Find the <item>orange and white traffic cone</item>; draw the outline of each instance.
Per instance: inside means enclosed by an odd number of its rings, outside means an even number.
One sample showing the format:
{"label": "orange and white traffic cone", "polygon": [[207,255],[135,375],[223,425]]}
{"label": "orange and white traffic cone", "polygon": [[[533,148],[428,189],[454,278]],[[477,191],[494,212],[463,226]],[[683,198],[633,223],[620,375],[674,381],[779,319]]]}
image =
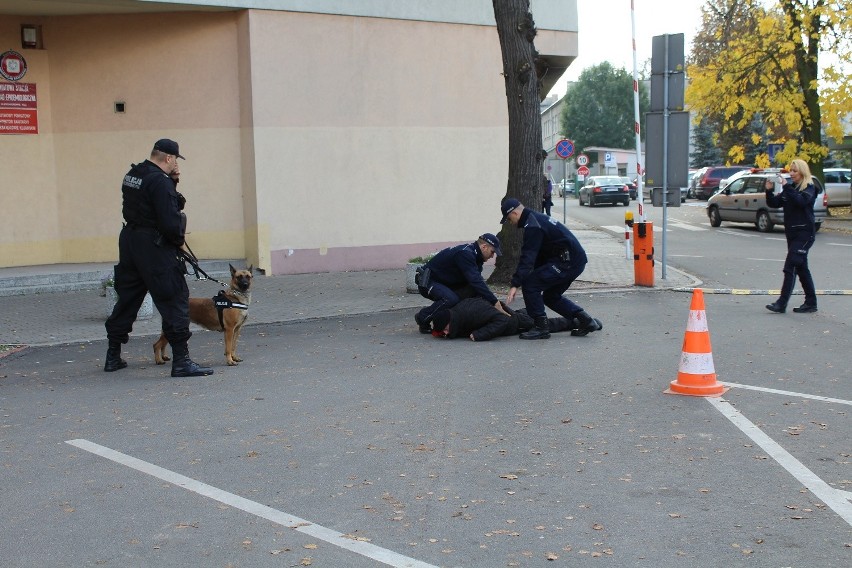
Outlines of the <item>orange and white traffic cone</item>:
{"label": "orange and white traffic cone", "polygon": [[707,323],[702,289],[695,288],[693,292],[692,300],[683,345],[677,380],[670,383],[670,387],[664,393],[696,396],[719,396],[729,389],[717,381],[713,361],[709,331]]}

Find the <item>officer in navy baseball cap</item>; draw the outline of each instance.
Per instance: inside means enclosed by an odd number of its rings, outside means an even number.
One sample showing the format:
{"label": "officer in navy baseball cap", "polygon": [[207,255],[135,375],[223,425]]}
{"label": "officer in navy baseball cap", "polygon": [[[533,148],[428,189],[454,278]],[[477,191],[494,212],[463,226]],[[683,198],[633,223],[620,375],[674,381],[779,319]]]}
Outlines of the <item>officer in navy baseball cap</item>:
{"label": "officer in navy baseball cap", "polygon": [[501,256],[502,254],[499,238],[493,234],[489,233],[485,233],[478,238],[489,245],[493,248],[494,253],[497,256]]}
{"label": "officer in navy baseball cap", "polygon": [[179,153],[179,147],[178,143],[172,140],[168,139],[159,139],[155,144],[153,149],[166,154],[174,156],[185,160],[185,157]]}
{"label": "officer in navy baseball cap", "polygon": [[546,339],[550,337],[550,328],[545,306],[550,308],[568,321],[578,320],[579,326],[571,335],[583,336],[602,329],[602,323],[588,314],[583,308],[562,295],[584,270],[588,260],[586,253],[576,237],[568,228],[547,215],[528,209],[516,198],[507,198],[501,202],[502,223],[507,223],[523,230],[523,239],[517,267],[512,277],[506,303],[511,304],[520,288],[523,292],[523,298],[528,315],[533,318],[535,327],[519,336],[523,339]]}
{"label": "officer in navy baseball cap", "polygon": [[443,249],[427,262],[421,276],[416,280],[420,294],[425,298],[432,300],[432,304],[423,308],[414,317],[421,333],[432,333],[431,323],[436,313],[441,310],[451,308],[464,298],[481,297],[498,310],[502,311],[502,305],[483,279],[482,274],[483,264],[494,256],[502,253],[499,239],[493,233],[484,233],[474,242]]}

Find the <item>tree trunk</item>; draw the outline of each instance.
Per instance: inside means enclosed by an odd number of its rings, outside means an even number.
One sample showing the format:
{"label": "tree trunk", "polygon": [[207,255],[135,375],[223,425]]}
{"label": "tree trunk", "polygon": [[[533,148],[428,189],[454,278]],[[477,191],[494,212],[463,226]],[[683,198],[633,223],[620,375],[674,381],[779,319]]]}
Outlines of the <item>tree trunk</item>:
{"label": "tree trunk", "polygon": [[[503,61],[503,73],[506,89],[509,131],[509,164],[506,197],[516,197],[525,207],[541,211],[543,163],[546,154],[542,149],[540,109],[539,60],[533,42],[536,31],[530,8],[530,0],[492,0]],[[508,284],[517,264],[520,249],[522,232],[507,223],[499,234],[504,255],[497,258],[496,267],[488,281],[493,284]],[[496,202],[493,207],[497,214],[498,208]]]}
{"label": "tree trunk", "polygon": [[800,143],[804,143],[803,154],[809,163],[812,174],[824,181],[823,168],[823,159],[826,151],[822,148],[822,122],[817,83],[819,65],[820,37],[826,33],[819,14],[805,14],[797,2],[786,1],[781,3],[783,10],[792,22],[788,37],[795,45],[794,50],[798,80],[804,98],[803,123]]}

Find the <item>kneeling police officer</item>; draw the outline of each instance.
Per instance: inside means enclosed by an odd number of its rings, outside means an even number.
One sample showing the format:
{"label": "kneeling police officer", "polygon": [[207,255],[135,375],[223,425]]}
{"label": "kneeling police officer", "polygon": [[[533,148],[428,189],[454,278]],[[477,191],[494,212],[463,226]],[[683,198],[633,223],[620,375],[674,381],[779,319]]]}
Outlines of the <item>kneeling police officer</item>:
{"label": "kneeling police officer", "polygon": [[502,255],[499,238],[492,234],[485,233],[472,243],[454,246],[442,250],[426,263],[417,279],[418,289],[422,296],[433,301],[431,305],[422,309],[414,316],[421,332],[425,334],[431,333],[432,329],[430,325],[435,312],[452,307],[465,298],[482,297],[497,309],[502,310],[501,304],[484,280],[481,274],[484,262],[496,255]]}
{"label": "kneeling police officer", "polygon": [[528,209],[517,199],[507,198],[501,204],[501,224],[508,222],[516,227],[524,229],[522,246],[517,267],[511,279],[511,287],[507,296],[507,304],[511,304],[519,288],[523,289],[523,297],[528,314],[534,319],[535,327],[519,336],[523,339],[546,339],[551,337],[545,305],[569,321],[577,319],[580,327],[571,333],[576,336],[584,336],[591,332],[602,329],[602,324],[573,302],[562,295],[583,271],[587,263],[586,253],[577,239],[567,227],[548,216]]}

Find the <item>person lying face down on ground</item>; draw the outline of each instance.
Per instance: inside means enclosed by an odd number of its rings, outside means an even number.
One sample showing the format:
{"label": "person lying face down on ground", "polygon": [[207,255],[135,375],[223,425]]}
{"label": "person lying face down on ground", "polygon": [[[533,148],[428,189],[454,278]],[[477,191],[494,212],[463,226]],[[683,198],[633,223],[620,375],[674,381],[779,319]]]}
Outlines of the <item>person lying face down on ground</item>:
{"label": "person lying face down on ground", "polygon": [[[432,336],[449,338],[468,337],[474,341],[487,341],[496,337],[517,335],[534,327],[534,320],[524,310],[514,311],[504,303],[502,307],[505,313],[501,312],[487,301],[479,297],[464,299],[451,308],[439,310],[432,319]],[[575,330],[581,327],[576,319],[570,322],[563,316],[547,320],[551,332],[557,332]]]}

